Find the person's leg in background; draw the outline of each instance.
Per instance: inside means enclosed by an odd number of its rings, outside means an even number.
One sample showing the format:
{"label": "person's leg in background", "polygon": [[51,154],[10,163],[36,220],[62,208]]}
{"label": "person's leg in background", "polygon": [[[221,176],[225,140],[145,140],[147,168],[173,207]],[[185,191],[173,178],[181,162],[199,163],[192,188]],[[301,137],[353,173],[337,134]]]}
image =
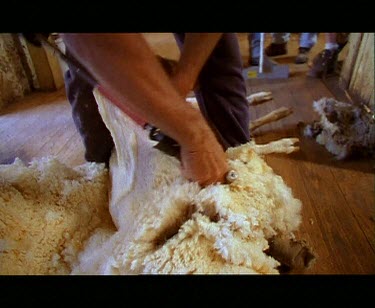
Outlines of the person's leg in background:
{"label": "person's leg in background", "polygon": [[325,33],[325,45],[324,49],[327,50],[335,51],[337,50],[339,46],[336,41],[336,33]]}
{"label": "person's leg in background", "polygon": [[[333,33],[325,33],[325,45],[324,50],[319,53],[313,60],[312,66],[307,74],[308,76],[320,78],[328,74],[334,73],[336,69],[336,66],[339,54],[346,44],[348,40],[348,33],[343,34]],[[338,43],[338,39],[340,39],[340,44]]]}
{"label": "person's leg in background", "polygon": [[[260,54],[262,49],[261,42],[261,34],[263,33],[249,33],[248,35],[249,47],[249,66],[259,66],[260,58]],[[273,63],[267,56],[263,50],[263,64],[267,67],[269,67],[273,65]]]}
{"label": "person's leg in background", "polygon": [[[98,107],[93,92],[93,86],[78,74],[76,68],[69,65],[69,69],[64,75],[66,93],[72,108],[72,114],[75,125],[81,136],[85,149],[85,160],[91,162],[104,163],[108,166],[112,149],[114,145],[113,140],[109,131],[105,125],[99,112]],[[67,56],[70,56],[69,50],[66,50]]]}
{"label": "person's leg in background", "polygon": [[336,43],[339,45],[338,49],[339,54],[344,47],[345,47],[348,42],[350,33],[336,33]]}
{"label": "person's leg in background", "polygon": [[[243,67],[237,35],[234,33],[225,33],[220,40],[202,69],[198,79],[199,89],[195,90],[195,94],[201,111],[211,126],[217,134],[219,140],[225,148],[237,146],[246,143],[250,140],[250,133],[249,129],[250,113],[248,103],[246,97],[246,84],[243,75]],[[175,33],[175,37],[180,49],[183,49],[184,33]]]}
{"label": "person's leg in background", "polygon": [[252,66],[257,66],[259,65],[260,53],[260,39],[261,33],[250,33],[248,34],[249,50],[249,65]]}
{"label": "person's leg in background", "polygon": [[309,54],[312,47],[316,44],[317,40],[317,37],[318,33],[301,33],[300,36],[298,54],[296,57],[295,62],[297,64],[302,64],[307,62],[309,58]]}
{"label": "person's leg in background", "polygon": [[272,37],[272,39],[271,44],[266,47],[265,50],[265,54],[270,57],[278,56],[287,54],[288,50],[287,49],[287,44],[290,38],[290,33],[271,33]]}

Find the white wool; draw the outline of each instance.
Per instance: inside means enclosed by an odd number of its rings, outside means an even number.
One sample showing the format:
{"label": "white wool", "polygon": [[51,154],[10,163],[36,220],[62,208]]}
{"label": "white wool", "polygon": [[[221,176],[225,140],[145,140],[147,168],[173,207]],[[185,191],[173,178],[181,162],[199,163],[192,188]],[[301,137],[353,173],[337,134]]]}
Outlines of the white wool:
{"label": "white wool", "polygon": [[17,159],[13,165],[0,165],[0,274],[94,274],[109,275],[132,274],[277,274],[279,262],[267,254],[268,240],[275,236],[293,236],[301,221],[301,202],[293,196],[292,191],[256,152],[258,146],[253,142],[227,150],[228,164],[239,176],[232,184],[212,185],[201,189],[198,184],[187,181],[180,173],[180,161],[153,148],[154,142],[149,140],[148,133],[141,128],[95,91],[100,112],[114,139],[115,149],[111,156],[109,177],[106,169],[100,164],[90,163],[74,168],[69,168],[52,158],[37,159],[27,166]]}
{"label": "white wool", "polygon": [[102,225],[110,229],[111,221],[108,211],[108,174],[103,165],[88,163],[75,169],[69,168],[52,157],[33,161],[27,167],[20,159],[16,159],[13,164],[0,166],[0,274],[70,274],[72,265],[76,262],[78,252],[82,249],[83,241],[88,238],[95,228]]}
{"label": "white wool", "polygon": [[[229,185],[211,185],[203,189],[183,178],[177,160],[153,148],[145,131],[124,115],[97,92],[95,92],[100,112],[115,141],[115,148],[120,150],[113,153],[110,163],[110,174],[112,186],[110,201],[110,211],[118,230],[103,242],[103,236],[99,234],[89,241],[79,257],[80,261],[74,269],[72,274],[166,274],[170,273],[181,274],[265,273],[272,274],[277,273],[278,262],[264,252],[268,247],[268,239],[276,235],[290,235],[297,229],[301,221],[300,216],[301,202],[293,197],[292,192],[253,149],[251,143],[227,151],[229,166],[239,174],[238,179]],[[125,160],[122,156],[130,158]]]}

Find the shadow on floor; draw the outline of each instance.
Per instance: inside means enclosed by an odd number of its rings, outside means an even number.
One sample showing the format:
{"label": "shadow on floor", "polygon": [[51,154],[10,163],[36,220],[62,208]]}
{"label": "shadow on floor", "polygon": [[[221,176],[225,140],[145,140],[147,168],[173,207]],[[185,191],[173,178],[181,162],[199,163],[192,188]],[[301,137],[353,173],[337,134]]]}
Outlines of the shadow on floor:
{"label": "shadow on floor", "polygon": [[[315,164],[324,165],[336,168],[359,171],[365,173],[375,173],[375,159],[368,157],[353,156],[343,160],[339,160],[322,145],[318,144],[315,140],[304,136],[302,124],[297,127],[290,126],[279,130],[272,129],[274,130],[260,134],[254,134],[254,140],[260,139],[263,141],[258,143],[266,143],[275,140],[286,138],[294,137],[299,139],[299,144],[300,150],[294,153],[288,154],[288,158],[298,161],[307,161]],[[269,156],[282,156],[286,154],[271,154]]]}

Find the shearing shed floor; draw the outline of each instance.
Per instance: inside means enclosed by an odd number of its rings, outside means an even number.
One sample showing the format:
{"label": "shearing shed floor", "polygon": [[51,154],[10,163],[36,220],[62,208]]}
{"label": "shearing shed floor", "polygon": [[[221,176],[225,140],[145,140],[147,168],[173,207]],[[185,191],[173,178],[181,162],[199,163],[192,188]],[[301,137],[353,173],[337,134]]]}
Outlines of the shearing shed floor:
{"label": "shearing shed floor", "polygon": [[[300,150],[291,154],[269,154],[265,159],[268,164],[291,188],[296,198],[302,200],[302,224],[296,236],[300,239],[304,239],[312,249],[317,258],[315,263],[302,274],[375,274],[375,258],[374,161],[366,158],[355,158],[339,161],[322,146],[304,136],[300,124],[308,124],[319,117],[313,110],[313,102],[323,97],[331,97],[343,101],[351,100],[338,88],[338,76],[332,76],[324,80],[305,77],[309,64],[296,65],[293,61],[298,49],[298,34],[292,34],[288,55],[275,58],[277,62],[290,65],[290,76],[286,79],[252,79],[247,81],[247,89],[249,94],[262,91],[272,92],[273,99],[265,103],[250,107],[252,121],[280,107],[292,107],[293,113],[284,119],[265,125],[253,132],[253,137],[257,143],[264,143],[286,137],[299,137]],[[11,164],[17,156],[26,163],[33,159],[53,155],[69,166],[73,167],[84,163],[84,151],[82,142],[72,120],[70,106],[65,95],[64,89],[49,93],[35,92],[3,109],[0,113],[0,164]],[[155,49],[160,55],[175,59],[177,54],[172,38],[165,34],[147,34]],[[246,34],[238,34],[245,64],[248,55]],[[310,59],[323,48],[323,34],[320,34],[318,43],[314,48]]]}

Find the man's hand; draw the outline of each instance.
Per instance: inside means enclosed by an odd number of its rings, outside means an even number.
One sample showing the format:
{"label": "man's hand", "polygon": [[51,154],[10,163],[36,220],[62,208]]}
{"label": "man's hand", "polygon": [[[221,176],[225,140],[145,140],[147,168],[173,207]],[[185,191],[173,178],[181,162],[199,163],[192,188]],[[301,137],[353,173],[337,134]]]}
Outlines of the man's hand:
{"label": "man's hand", "polygon": [[226,156],[223,149],[216,140],[214,136],[211,132],[206,133],[203,141],[188,145],[182,145],[180,155],[181,153],[182,174],[187,178],[194,181],[197,181],[200,185],[205,186],[216,183],[225,183],[225,178],[229,168],[226,160]]}

